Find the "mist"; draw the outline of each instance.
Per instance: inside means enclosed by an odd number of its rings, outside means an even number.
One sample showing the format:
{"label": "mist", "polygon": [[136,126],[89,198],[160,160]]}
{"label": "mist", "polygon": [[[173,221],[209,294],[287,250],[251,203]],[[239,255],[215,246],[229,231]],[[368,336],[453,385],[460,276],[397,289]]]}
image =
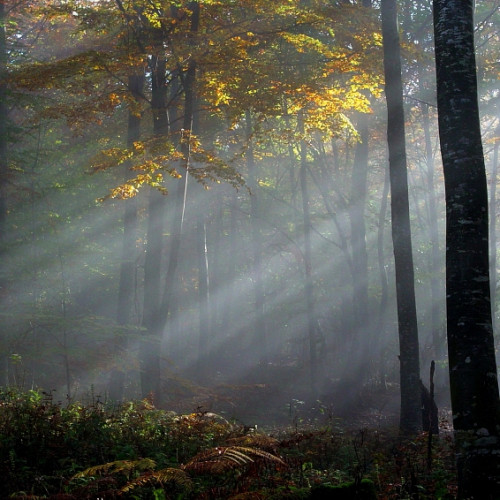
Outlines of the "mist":
{"label": "mist", "polygon": [[[346,12],[318,27],[303,13],[305,28],[272,38],[267,28],[275,21],[278,34],[284,32],[291,19],[267,20],[269,7],[202,9],[197,36],[186,11],[172,32],[162,25],[166,37],[159,48],[144,34],[144,54],[133,39],[143,20],[130,20],[111,2],[77,2],[77,14],[54,16],[52,31],[37,25],[38,36],[27,29],[30,12],[10,12],[17,25],[7,29],[7,57],[10,69],[8,179],[2,188],[7,209],[2,243],[1,292],[0,385],[52,392],[58,401],[114,401],[110,384],[114,374],[122,374],[122,399],[149,399],[160,407],[182,413],[210,411],[249,425],[288,423],[298,418],[313,421],[333,414],[350,425],[394,425],[399,415],[399,346],[390,204],[387,181],[386,111],[384,102],[377,4],[373,14],[361,13],[365,28],[349,25]],[[430,361],[436,361],[436,401],[441,409],[449,406],[445,328],[444,187],[439,151],[430,26],[423,22],[430,12],[430,3],[402,12],[404,96],[411,223],[422,381],[428,386]],[[488,176],[492,170],[498,143],[498,91],[488,39],[498,45],[497,14],[490,16],[491,2],[483,2],[477,14],[478,53],[481,66],[480,96]],[[141,381],[150,359],[160,367],[157,389],[150,394]],[[157,282],[152,284],[154,329],[149,324],[147,259],[153,255]],[[125,210],[133,205],[134,223],[129,228],[133,243],[124,259]],[[136,96],[126,83],[131,72],[142,73],[145,86]],[[191,131],[182,127],[190,92],[194,93]],[[120,292],[127,295],[128,315],[125,323],[118,314]],[[130,141],[130,115],[139,120],[139,137]],[[166,283],[169,297],[167,318],[160,321]],[[52,63],[50,83],[35,72]],[[188,88],[189,61],[196,61],[196,77]],[[124,61],[125,32],[130,38],[130,64]],[[147,221],[160,228],[154,248]],[[104,54],[99,63],[89,63],[88,50]],[[129,285],[124,291],[120,274],[127,263]],[[134,196],[115,196],[117,186],[126,186]],[[153,223],[150,197],[161,199]],[[365,140],[368,158],[363,165],[358,150]],[[319,39],[329,48],[313,46],[306,36]],[[151,59],[163,59],[160,77]],[[239,41],[234,31],[238,22],[245,28]],[[365,194],[361,195],[355,177],[360,173]],[[67,62],[80,55],[79,68]],[[362,246],[355,241],[362,224]],[[166,274],[175,257],[173,277]],[[365,255],[366,269],[358,267]],[[166,128],[157,128],[162,116]]]}

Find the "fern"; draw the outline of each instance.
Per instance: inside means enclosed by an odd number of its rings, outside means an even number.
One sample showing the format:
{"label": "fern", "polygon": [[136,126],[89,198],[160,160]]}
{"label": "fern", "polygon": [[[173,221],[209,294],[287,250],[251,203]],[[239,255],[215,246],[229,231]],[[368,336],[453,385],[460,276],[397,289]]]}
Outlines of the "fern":
{"label": "fern", "polygon": [[199,453],[189,462],[183,466],[183,470],[194,473],[209,474],[213,473],[218,474],[235,469],[240,469],[257,460],[266,463],[272,463],[276,465],[282,465],[286,467],[286,464],[278,456],[257,448],[238,446],[230,446],[226,447],[219,447]]}
{"label": "fern", "polygon": [[173,483],[177,486],[186,491],[190,491],[192,488],[192,484],[190,478],[183,470],[175,468],[168,468],[158,471],[149,471],[133,480],[128,482],[120,491],[124,493],[129,492],[135,488],[138,487],[154,484],[158,484],[162,486],[166,483]]}
{"label": "fern", "polygon": [[152,460],[148,458],[141,459],[132,461],[128,460],[123,460],[115,461],[104,464],[102,464],[88,468],[74,475],[71,479],[94,476],[105,474],[114,474],[123,473],[128,476],[132,470],[137,470],[142,471],[155,469],[156,463]]}
{"label": "fern", "polygon": [[243,436],[234,437],[227,440],[228,444],[236,446],[253,447],[270,452],[275,453],[278,448],[280,444],[278,440],[272,437],[262,433],[250,433]]}

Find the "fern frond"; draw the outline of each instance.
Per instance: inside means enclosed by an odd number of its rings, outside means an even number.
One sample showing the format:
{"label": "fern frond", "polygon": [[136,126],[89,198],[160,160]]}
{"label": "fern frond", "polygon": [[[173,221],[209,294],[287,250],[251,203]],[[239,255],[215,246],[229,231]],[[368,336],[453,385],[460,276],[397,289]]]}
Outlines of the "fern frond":
{"label": "fern frond", "polygon": [[279,441],[272,437],[265,434],[257,433],[250,433],[243,436],[236,437],[228,439],[227,443],[234,446],[255,447],[267,451],[275,453],[279,445]]}
{"label": "fern frond", "polygon": [[153,484],[158,484],[162,485],[166,483],[172,483],[186,491],[190,491],[192,487],[191,481],[188,475],[183,470],[175,468],[168,468],[158,471],[149,471],[142,475],[127,483],[120,491],[124,493],[129,492],[137,487]]}
{"label": "fern frond", "polygon": [[156,467],[156,463],[152,460],[147,458],[132,461],[128,460],[123,460],[115,461],[104,464],[102,464],[88,468],[74,475],[71,479],[108,474],[113,474],[122,473],[128,474],[133,470],[137,470],[141,471],[154,469]]}
{"label": "fern frond", "polygon": [[287,466],[278,456],[257,448],[237,446],[229,446],[227,447],[219,447],[199,453],[189,462],[183,466],[183,469],[189,472],[200,473],[223,473],[230,470],[243,467],[257,460],[278,465]]}

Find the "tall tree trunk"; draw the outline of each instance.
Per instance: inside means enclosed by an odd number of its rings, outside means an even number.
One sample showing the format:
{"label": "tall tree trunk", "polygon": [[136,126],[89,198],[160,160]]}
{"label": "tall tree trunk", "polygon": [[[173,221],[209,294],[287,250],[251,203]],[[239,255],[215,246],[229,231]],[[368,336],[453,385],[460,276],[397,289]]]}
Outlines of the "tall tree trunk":
{"label": "tall tree trunk", "polygon": [[[187,68],[183,74],[179,70],[179,76],[182,80],[182,85],[184,93],[184,112],[180,142],[180,148],[184,170],[184,183],[176,182],[174,213],[174,220],[168,265],[164,283],[161,310],[161,324],[163,329],[166,325],[175,290],[175,282],[182,236],[185,201],[189,172],[191,135],[192,131],[195,99],[196,63],[195,59],[190,59]],[[189,8],[192,14],[190,30],[194,34],[198,29],[199,24],[200,8],[198,2],[189,2]]]}
{"label": "tall tree trunk", "polygon": [[303,213],[304,235],[304,258],[305,276],[304,291],[305,299],[309,348],[310,382],[312,398],[316,400],[317,394],[318,375],[317,356],[317,348],[316,327],[314,307],[314,288],[312,274],[312,266],[311,223],[309,194],[307,182],[307,145],[304,136],[305,131],[304,126],[304,119],[302,109],[298,114],[298,128],[301,135],[300,144],[300,183]]}
{"label": "tall tree trunk", "polygon": [[385,235],[385,225],[387,213],[388,197],[390,187],[389,172],[387,168],[384,173],[384,182],[382,194],[381,203],[378,219],[377,248],[377,257],[381,295],[378,311],[376,335],[372,336],[371,351],[379,361],[379,379],[381,383],[385,381],[386,377],[386,373],[385,360],[382,354],[381,345],[379,339],[384,337],[388,329],[388,323],[387,319],[388,315],[388,290],[389,292],[386,261],[384,247]]}
{"label": "tall tree trunk", "polygon": [[[224,278],[224,295],[229,298],[221,303],[222,307],[220,325],[220,332],[228,332],[233,319],[234,308],[232,306],[237,294],[235,275],[236,268],[235,257],[238,253],[238,232],[237,215],[239,207],[238,202],[238,197],[235,190],[231,193],[231,197],[228,204],[229,212],[229,225],[227,233],[228,234],[227,253],[225,253],[227,260],[223,274]],[[227,340],[224,337],[222,341]]]}
{"label": "tall tree trunk", "polygon": [[[146,330],[146,335],[141,344],[141,386],[142,398],[151,397],[157,405],[160,401],[160,344],[162,327],[160,319],[160,288],[165,202],[165,198],[157,189],[149,188],[146,252],[144,267],[144,299],[142,324]],[[168,134],[168,119],[166,107],[166,68],[165,61],[162,57],[152,56],[150,60],[152,99],[153,129],[155,136],[160,137]]]}
{"label": "tall tree trunk", "polygon": [[264,306],[265,300],[262,265],[262,239],[260,226],[261,224],[258,201],[258,182],[252,140],[253,127],[251,116],[251,110],[246,110],[246,120],[248,147],[247,154],[248,184],[250,191],[251,228],[252,238],[253,268],[253,276],[255,304],[254,309],[255,319],[254,324],[255,346],[257,350],[261,367],[266,369],[268,361],[268,357],[266,323],[264,315]]}
{"label": "tall tree trunk", "polygon": [[[6,191],[8,167],[7,152],[7,147],[8,143],[7,132],[8,111],[6,99],[7,53],[5,27],[6,17],[4,1],[0,1],[0,303],[5,303],[7,287],[7,280],[4,255],[5,255],[7,243],[7,227],[6,220],[7,212]],[[0,351],[0,384],[8,385],[8,353],[5,351],[6,345]]]}
{"label": "tall tree trunk", "polygon": [[421,103],[425,144],[425,154],[427,170],[426,174],[427,186],[428,214],[429,228],[429,235],[431,246],[431,298],[431,320],[432,342],[432,355],[434,359],[441,359],[442,355],[444,336],[444,310],[443,295],[441,292],[441,273],[438,222],[438,217],[436,201],[435,176],[434,160],[432,150],[429,113],[429,107],[427,103]]}
{"label": "tall tree trunk", "polygon": [[422,420],[421,416],[420,387],[419,349],[414,284],[414,277],[409,208],[405,139],[405,129],[399,37],[397,21],[396,0],[382,0],[381,5],[384,57],[385,89],[388,113],[388,125],[387,130],[391,192],[392,235],[394,251],[400,356],[401,409],[400,420],[400,432],[408,436],[421,430]]}
{"label": "tall tree trunk", "polygon": [[492,166],[490,189],[489,219],[490,223],[489,229],[490,245],[490,272],[492,315],[492,320],[493,332],[496,333],[496,309],[497,287],[497,229],[496,225],[497,203],[497,188],[498,166],[498,152],[500,144],[500,124],[495,133],[496,137],[493,151]]}
{"label": "tall tree trunk", "polygon": [[213,343],[217,342],[221,340],[218,334],[221,325],[220,310],[222,303],[222,297],[221,293],[224,289],[223,282],[225,262],[223,264],[223,259],[222,250],[225,246],[224,223],[224,202],[222,198],[218,196],[216,191],[213,196],[215,208],[215,219],[210,223],[209,238],[209,244],[212,249],[209,262],[210,301],[210,329]]}
{"label": "tall tree trunk", "polygon": [[488,250],[488,207],[487,186],[478,109],[473,16],[474,0],[433,0],[439,130],[445,182],[446,204],[446,267],[447,329],[450,381],[453,422],[458,448],[459,498],[498,499],[500,494],[500,407],[491,312]]}
{"label": "tall tree trunk", "polygon": [[199,353],[198,358],[199,366],[198,375],[201,380],[206,380],[209,359],[210,325],[209,292],[209,276],[208,259],[207,236],[205,217],[200,205],[198,204],[199,208],[196,218],[196,249],[198,260],[198,297],[199,319]]}
{"label": "tall tree trunk", "polygon": [[[427,88],[427,77],[428,65],[423,61],[419,61],[417,68],[417,74],[419,90],[422,97],[420,104],[425,148],[425,162],[426,170],[425,174],[426,188],[427,223],[430,245],[429,269],[430,273],[430,319],[432,346],[430,354],[432,359],[437,360],[444,358],[445,335],[444,288],[444,278],[439,240],[437,193],[435,183],[435,165],[431,135],[431,127],[429,109],[429,105],[425,100]],[[425,47],[425,33],[421,28],[417,39],[421,48]],[[438,371],[435,378],[444,386],[443,369],[438,364]],[[427,15],[428,5],[422,3],[418,6],[421,11],[420,15]]]}
{"label": "tall tree trunk", "polygon": [[[209,266],[207,240],[207,213],[208,195],[205,189],[200,183],[196,182],[191,189],[193,195],[191,196],[196,214],[195,243],[197,257],[198,277],[198,305],[199,327],[199,349],[197,361],[198,363],[198,378],[201,383],[206,382],[208,375],[210,348],[211,333],[210,310],[210,291]],[[192,134],[198,135],[200,128],[200,113],[193,110],[193,117]]]}
{"label": "tall tree trunk", "polygon": [[350,213],[352,258],[354,275],[353,280],[353,295],[354,299],[353,310],[357,318],[358,327],[362,327],[363,323],[367,321],[368,315],[368,260],[366,246],[366,231],[364,214],[366,199],[366,192],[368,165],[368,127],[367,116],[363,115],[358,118],[358,131],[360,140],[356,146],[351,185]]}
{"label": "tall tree trunk", "polygon": [[[180,67],[178,78],[181,79],[184,92],[184,109],[183,128],[180,140],[180,148],[183,166],[185,170],[184,185],[177,181],[174,195],[174,221],[169,255],[162,295],[160,295],[161,258],[163,227],[164,198],[157,192],[152,192],[149,205],[148,242],[145,266],[145,306],[143,324],[150,335],[142,342],[141,355],[141,382],[143,398],[152,394],[155,404],[161,404],[161,342],[175,291],[175,282],[181,239],[185,198],[183,194],[187,187],[194,102],[194,85],[196,74],[196,60],[190,59],[184,73]],[[153,57],[152,72],[152,94],[154,133],[161,135],[168,133],[169,121],[166,106],[166,98],[165,73],[162,59]],[[191,14],[191,32],[197,32],[199,21],[199,2],[190,2],[189,7]],[[148,257],[150,237],[152,238],[150,255],[151,261],[149,266]],[[172,8],[172,13],[176,16],[176,9]],[[149,305],[146,311],[146,300]]]}
{"label": "tall tree trunk", "polygon": [[[137,199],[134,197],[124,202],[123,237],[120,270],[117,312],[117,324],[122,325],[127,325],[131,323],[134,297],[136,267],[135,262],[137,254],[136,243],[137,217]],[[123,400],[124,383],[126,367],[116,367],[111,374],[109,385],[109,398],[113,401],[119,401]],[[130,109],[128,115],[127,146],[130,150],[135,142],[140,139],[140,129],[141,117],[136,109]],[[128,87],[137,104],[143,89],[144,74],[129,75],[128,82]],[[131,176],[130,165],[127,161],[124,166],[124,181],[129,180]],[[127,349],[127,343],[122,340],[116,348],[117,351]]]}
{"label": "tall tree trunk", "polygon": [[353,163],[349,209],[349,215],[351,231],[352,272],[352,336],[349,357],[349,371],[345,382],[354,387],[361,387],[369,375],[369,368],[366,361],[370,359],[371,338],[372,332],[369,327],[370,321],[368,307],[368,258],[366,246],[365,206],[366,202],[368,164],[368,142],[369,132],[367,115],[360,114],[357,121],[357,126],[359,137],[359,141],[356,145]]}

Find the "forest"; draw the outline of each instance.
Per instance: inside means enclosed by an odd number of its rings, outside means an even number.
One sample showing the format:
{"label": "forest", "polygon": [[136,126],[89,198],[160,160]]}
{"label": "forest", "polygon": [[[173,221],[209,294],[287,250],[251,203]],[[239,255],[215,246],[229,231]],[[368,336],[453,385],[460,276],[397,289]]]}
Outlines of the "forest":
{"label": "forest", "polygon": [[500,408],[496,349],[500,312],[498,292],[497,188],[500,136],[500,0],[67,0],[0,0],[0,477],[0,498],[35,499],[389,499],[500,499]]}

